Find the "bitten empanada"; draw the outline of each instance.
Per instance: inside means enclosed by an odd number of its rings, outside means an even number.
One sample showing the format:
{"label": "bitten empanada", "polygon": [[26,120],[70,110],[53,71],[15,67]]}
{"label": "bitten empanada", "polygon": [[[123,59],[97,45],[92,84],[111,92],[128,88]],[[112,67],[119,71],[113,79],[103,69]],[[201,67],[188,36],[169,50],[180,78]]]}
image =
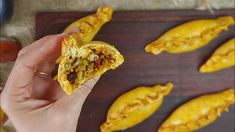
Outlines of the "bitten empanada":
{"label": "bitten empanada", "polygon": [[178,26],[168,31],[161,36],[161,37],[147,45],[145,48],[145,52],[151,53],[157,55],[164,51],[171,53],[175,53],[175,54],[193,51],[204,46],[219,35],[220,32],[228,30],[228,26],[235,24],[233,17],[227,16],[223,17],[220,17],[216,19],[209,19],[195,20]]}
{"label": "bitten empanada", "polygon": [[228,110],[229,105],[234,104],[234,89],[229,89],[218,93],[207,95],[202,96],[194,99],[184,104],[175,110],[166,120],[160,127],[157,132],[190,132],[201,128],[210,124],[216,120],[221,114],[223,112]]}
{"label": "bitten empanada", "polygon": [[115,101],[109,109],[108,112],[106,122],[102,124],[100,128],[102,132],[110,132],[123,130],[134,126],[143,121],[153,114],[161,105],[163,101],[163,97],[170,93],[171,89],[173,88],[173,84],[172,83],[168,83],[164,86],[160,85],[156,85],[152,87],[138,87],[122,95],[118,98]]}
{"label": "bitten empanada", "polygon": [[[78,30],[76,33],[75,37],[76,37],[77,44],[81,44],[84,43],[89,42],[93,39],[100,29],[104,24],[111,20],[113,11],[114,10],[110,7],[100,7],[95,14],[89,15],[82,18],[74,22],[67,27],[64,31],[65,32],[69,32],[74,29],[72,28],[77,28]],[[52,75],[56,81],[57,78],[58,66],[58,65],[61,61],[61,60],[65,50],[66,51],[69,46],[69,44],[65,45],[62,45],[61,54],[61,55],[56,61],[56,66],[54,70],[53,71]],[[71,34],[74,35],[74,34],[75,33]]]}
{"label": "bitten empanada", "polygon": [[68,94],[70,94],[75,90],[82,84],[86,82],[88,80],[95,77],[95,76],[99,76],[106,72],[107,70],[116,68],[123,63],[124,59],[123,57],[117,49],[109,44],[104,42],[98,41],[93,41],[86,43],[82,44],[78,44],[76,40],[76,32],[72,35],[66,36],[63,41],[62,43],[65,45],[69,45],[64,53],[58,68],[58,80],[60,84],[64,91]]}
{"label": "bitten empanada", "polygon": [[213,72],[226,68],[231,67],[235,65],[235,38],[232,39],[225,43],[217,49],[207,61],[207,62],[200,67],[200,72],[202,73],[206,73]]}

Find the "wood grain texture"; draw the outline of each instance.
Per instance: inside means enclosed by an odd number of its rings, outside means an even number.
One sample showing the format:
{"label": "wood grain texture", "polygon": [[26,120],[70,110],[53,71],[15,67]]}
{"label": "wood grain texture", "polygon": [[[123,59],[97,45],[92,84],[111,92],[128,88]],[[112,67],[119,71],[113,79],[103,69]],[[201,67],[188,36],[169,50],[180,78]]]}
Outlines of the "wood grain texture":
{"label": "wood grain texture", "polygon": [[[145,53],[144,49],[145,45],[158,37],[167,30],[177,25],[194,19],[205,18],[214,18],[226,15],[234,16],[234,10],[226,10],[216,11],[213,15],[206,11],[178,10],[180,11],[140,11],[114,12],[113,19],[103,27],[97,35],[94,40],[101,40],[112,44],[125,56],[125,62],[116,71],[109,71],[103,75],[85,102],[81,115],[79,119],[77,131],[80,132],[99,132],[99,125],[104,122],[106,117],[106,113],[109,107],[115,99],[123,93],[131,89],[141,85],[146,86],[151,86],[155,84],[162,84],[168,82],[172,82],[176,85],[170,95],[166,97],[163,105],[154,115],[142,123],[125,131],[128,132],[155,132],[160,125],[174,109],[191,98],[204,94],[211,93],[223,90],[227,88],[234,88],[234,67],[210,74],[200,74],[198,71],[199,66],[205,62],[217,47],[218,47],[224,42],[235,36],[235,27],[230,27],[229,31],[221,33],[218,38],[214,40],[208,45],[198,50],[193,52],[175,55],[166,53],[163,53],[157,56]],[[62,32],[64,28],[72,22],[86,15],[90,14],[90,12],[51,12],[49,13],[39,13],[36,17],[36,27],[37,39],[49,34],[53,34]],[[234,106],[232,106],[229,113],[225,113],[213,124],[198,131],[200,132],[222,132],[226,127],[226,132],[234,132]]]}

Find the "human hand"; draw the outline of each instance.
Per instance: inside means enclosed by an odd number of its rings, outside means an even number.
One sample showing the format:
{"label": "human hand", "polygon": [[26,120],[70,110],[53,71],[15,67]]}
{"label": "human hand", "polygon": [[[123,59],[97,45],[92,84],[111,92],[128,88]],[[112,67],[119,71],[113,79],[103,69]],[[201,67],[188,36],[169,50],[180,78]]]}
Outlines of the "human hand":
{"label": "human hand", "polygon": [[[61,47],[61,42],[65,34],[61,34],[57,35],[53,35],[47,36],[22,49],[19,53],[14,66],[10,74],[4,89],[1,96],[1,105],[3,109],[7,114],[15,127],[17,131],[22,132],[67,132],[71,132],[76,131],[77,122],[81,111],[82,106],[86,98],[98,80],[98,77],[90,80],[84,84],[70,96],[64,93],[61,88],[57,81],[53,80],[50,76],[48,76],[54,67],[54,63],[57,57],[59,56]],[[48,75],[44,75],[39,73],[48,73]]]}

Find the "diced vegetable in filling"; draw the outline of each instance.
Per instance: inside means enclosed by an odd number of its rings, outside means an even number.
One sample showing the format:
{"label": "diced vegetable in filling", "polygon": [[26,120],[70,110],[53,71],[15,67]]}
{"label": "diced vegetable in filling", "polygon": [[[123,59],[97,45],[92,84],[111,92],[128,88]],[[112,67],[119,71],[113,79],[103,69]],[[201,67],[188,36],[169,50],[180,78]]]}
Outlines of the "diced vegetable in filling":
{"label": "diced vegetable in filling", "polygon": [[113,56],[104,49],[100,48],[96,49],[91,49],[90,47],[89,54],[85,57],[80,57],[76,56],[76,58],[74,58],[71,56],[70,55],[69,59],[65,65],[67,72],[67,80],[72,84],[76,84],[76,82],[80,82],[75,80],[80,80],[84,78],[89,78],[93,75],[99,70],[105,67],[106,68],[110,68],[111,64],[115,62],[116,60]]}

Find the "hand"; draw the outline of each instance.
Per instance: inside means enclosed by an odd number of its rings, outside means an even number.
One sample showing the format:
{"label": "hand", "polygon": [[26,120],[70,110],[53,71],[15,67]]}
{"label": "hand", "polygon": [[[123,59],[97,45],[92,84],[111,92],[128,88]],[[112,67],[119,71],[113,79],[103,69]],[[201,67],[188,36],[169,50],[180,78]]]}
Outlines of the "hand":
{"label": "hand", "polygon": [[98,79],[99,78],[94,78],[83,85],[70,96],[66,94],[62,90],[58,82],[49,77],[45,75],[39,74],[41,72],[49,74],[53,69],[55,60],[59,56],[61,47],[61,42],[65,34],[61,34],[57,35],[53,35],[47,36],[22,49],[18,55],[17,59],[13,68],[10,74],[6,84],[1,96],[1,104],[3,109],[7,114],[18,132],[24,132],[71,132],[76,131],[77,122],[81,111],[82,106],[86,98],[94,86]]}

